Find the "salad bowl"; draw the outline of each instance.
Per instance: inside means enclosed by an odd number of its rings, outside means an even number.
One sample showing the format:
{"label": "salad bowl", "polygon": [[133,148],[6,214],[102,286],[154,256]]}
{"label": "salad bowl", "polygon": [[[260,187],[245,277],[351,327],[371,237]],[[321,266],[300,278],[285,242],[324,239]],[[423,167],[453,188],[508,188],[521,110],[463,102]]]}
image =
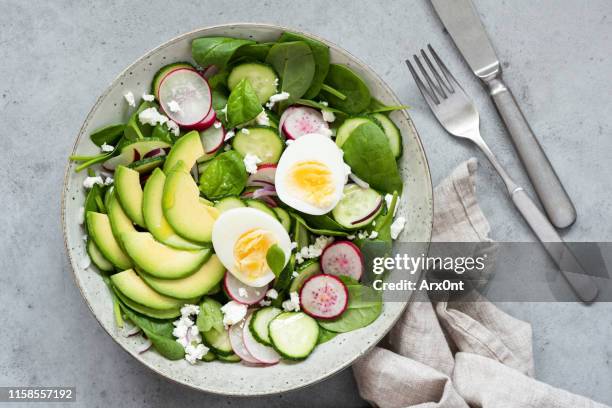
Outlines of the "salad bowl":
{"label": "salad bowl", "polygon": [[[408,302],[408,297],[385,301],[382,313],[372,324],[359,330],[339,335],[316,349],[306,360],[298,362],[283,362],[269,367],[254,367],[242,364],[230,364],[217,361],[204,364],[191,365],[185,360],[171,361],[154,352],[138,353],[140,340],[135,336],[126,338],[115,325],[111,293],[95,269],[87,264],[86,246],[79,214],[84,204],[83,181],[87,174],[74,172],[76,165],[72,163],[67,166],[62,197],[62,216],[66,247],[77,286],[95,317],[108,334],[128,353],[153,371],[171,380],[196,389],[217,394],[243,396],[265,395],[289,391],[318,382],[347,367],[380,341],[398,319]],[[124,93],[129,91],[136,95],[147,93],[153,76],[163,66],[175,61],[191,61],[191,40],[206,36],[223,36],[274,42],[287,28],[274,25],[247,23],[236,23],[203,28],[179,36],[153,49],[126,68],[101,95],[85,119],[73,148],[72,155],[88,155],[97,153],[99,149],[87,137],[93,130],[108,124],[125,121],[128,114],[128,107],[124,100]],[[404,192],[397,212],[406,218],[406,227],[396,242],[411,242],[422,243],[425,252],[431,235],[433,212],[432,185],[426,156],[416,130],[406,110],[398,110],[389,114],[403,135],[403,151],[399,163]],[[373,97],[390,105],[401,105],[391,89],[366,65],[337,45],[303,32],[290,30],[321,41],[330,47],[331,62],[345,65],[361,76],[369,87]],[[418,280],[418,273],[404,278]]]}

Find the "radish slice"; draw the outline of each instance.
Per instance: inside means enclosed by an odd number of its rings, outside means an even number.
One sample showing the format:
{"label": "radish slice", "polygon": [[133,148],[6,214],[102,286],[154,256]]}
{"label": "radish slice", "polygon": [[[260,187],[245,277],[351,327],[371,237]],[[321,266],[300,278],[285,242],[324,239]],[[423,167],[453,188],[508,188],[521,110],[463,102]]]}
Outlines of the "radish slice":
{"label": "radish slice", "polygon": [[247,183],[247,186],[258,186],[263,187],[270,186],[275,187],[275,177],[277,165],[273,164],[265,164],[260,166],[259,166],[256,173],[249,176]]}
{"label": "radish slice", "polygon": [[307,134],[320,133],[321,128],[329,130],[328,124],[323,119],[321,112],[315,109],[308,107],[300,106],[292,109],[283,122],[282,129],[283,133],[290,139],[296,139]]}
{"label": "radish slice", "polygon": [[214,109],[211,109],[208,115],[200,122],[194,125],[190,126],[183,126],[183,128],[190,130],[197,130],[201,131],[205,130],[209,128],[213,125],[217,118],[216,113]]}
{"label": "radish slice", "polygon": [[252,197],[254,199],[260,199],[266,197],[270,197],[277,196],[276,190],[275,190],[273,186],[272,188],[264,187],[265,188],[261,188],[254,191]]}
{"label": "radish slice", "polygon": [[348,302],[348,291],[346,286],[338,277],[324,274],[320,274],[310,277],[304,284],[300,292],[300,299],[302,310],[307,314],[315,318],[322,319],[332,319],[338,317],[346,310]]}
{"label": "radish slice", "polygon": [[139,354],[141,354],[147,351],[152,347],[152,343],[151,340],[147,339],[145,339],[145,342],[138,346],[136,350]]}
{"label": "radish slice", "polygon": [[201,123],[209,114],[212,107],[212,98],[210,88],[205,78],[194,69],[184,68],[177,68],[167,74],[161,81],[158,91],[157,98],[160,102],[160,106],[166,115],[180,126],[191,126]]}
{"label": "radish slice", "polygon": [[222,125],[218,128],[211,126],[205,130],[200,132],[200,138],[206,154],[211,154],[217,151],[223,145],[225,136],[225,131]]}
{"label": "radish slice", "polygon": [[287,117],[290,116],[295,109],[299,108],[299,106],[290,106],[283,112],[279,120],[279,124],[278,126],[282,131],[284,123]]}
{"label": "radish slice", "polygon": [[359,281],[362,276],[364,271],[364,263],[363,256],[359,248],[353,243],[349,241],[335,241],[327,246],[323,251],[320,260],[322,271],[326,274],[337,276],[348,276]]}
{"label": "radish slice", "polygon": [[271,347],[262,344],[257,341],[252,334],[249,327],[252,316],[251,314],[245,321],[243,329],[243,339],[245,347],[252,356],[261,363],[266,364],[275,364],[279,362],[281,358],[279,354]]}
{"label": "radish slice", "polygon": [[225,273],[224,282],[224,287],[228,295],[237,302],[248,305],[253,305],[264,299],[267,290],[267,286],[257,288],[246,285],[236,278],[228,271]]}
{"label": "radish slice", "polygon": [[244,362],[255,364],[261,363],[259,360],[255,359],[247,349],[244,342],[243,337],[243,328],[245,324],[244,320],[240,322],[231,326],[229,330],[229,338],[231,346],[235,354],[239,356]]}
{"label": "radish slice", "polygon": [[156,148],[146,153],[143,157],[144,158],[150,158],[162,156],[166,155],[166,150],[162,148]]}

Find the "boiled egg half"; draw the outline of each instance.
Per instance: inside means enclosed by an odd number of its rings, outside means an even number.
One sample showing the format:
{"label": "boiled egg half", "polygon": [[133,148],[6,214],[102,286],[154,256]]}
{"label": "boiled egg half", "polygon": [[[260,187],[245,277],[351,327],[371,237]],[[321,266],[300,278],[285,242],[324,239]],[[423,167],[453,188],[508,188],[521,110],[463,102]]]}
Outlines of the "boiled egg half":
{"label": "boiled egg half", "polygon": [[221,262],[232,275],[246,285],[256,287],[261,287],[266,285],[274,279],[275,275],[268,265],[266,259],[268,249],[275,244],[281,248],[285,255],[285,265],[288,261],[291,253],[291,243],[288,233],[277,219],[259,209],[245,207],[231,209],[223,212],[215,222],[212,234],[212,241],[215,252]]}
{"label": "boiled egg half", "polygon": [[306,214],[321,215],[329,212],[336,206],[342,197],[343,187],[346,182],[346,167],[343,160],[343,152],[329,137],[318,134],[306,134],[292,142],[282,154],[277,167],[275,185],[278,196],[284,203],[293,208]]}

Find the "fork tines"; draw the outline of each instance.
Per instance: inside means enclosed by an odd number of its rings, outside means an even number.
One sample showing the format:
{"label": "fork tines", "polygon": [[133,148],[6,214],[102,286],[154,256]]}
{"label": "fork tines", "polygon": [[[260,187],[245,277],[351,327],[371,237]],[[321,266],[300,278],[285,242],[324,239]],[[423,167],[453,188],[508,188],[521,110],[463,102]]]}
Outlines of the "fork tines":
{"label": "fork tines", "polygon": [[435,51],[432,46],[428,44],[427,48],[432,56],[437,68],[423,49],[420,50],[421,56],[429,69],[429,71],[425,68],[418,55],[413,55],[413,59],[419,70],[427,85],[423,81],[411,63],[409,59],[405,61],[420,91],[427,102],[437,105],[444,99],[455,92],[455,86],[461,88],[457,82]]}

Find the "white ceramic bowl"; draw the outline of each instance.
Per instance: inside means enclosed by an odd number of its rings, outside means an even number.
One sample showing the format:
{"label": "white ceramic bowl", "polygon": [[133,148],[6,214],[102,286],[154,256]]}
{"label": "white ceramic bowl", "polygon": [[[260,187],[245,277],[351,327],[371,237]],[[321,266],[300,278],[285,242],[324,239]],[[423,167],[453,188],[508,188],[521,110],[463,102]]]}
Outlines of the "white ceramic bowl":
{"label": "white ceramic bowl", "polygon": [[[122,337],[114,322],[110,293],[94,267],[84,269],[80,266],[85,253],[84,231],[78,221],[78,213],[84,202],[83,180],[86,172],[74,173],[75,164],[70,164],[67,168],[63,193],[62,213],[66,246],[77,284],[90,309],[102,326],[129,354],[154,371],[167,378],[197,389],[218,394],[247,396],[280,393],[318,382],[348,366],[371,348],[386,334],[406,306],[406,302],[385,302],[383,312],[375,322],[366,328],[340,335],[331,341],[320,346],[304,361],[297,363],[283,363],[264,368],[217,362],[190,365],[187,361],[169,361],[153,351],[137,354],[138,339]],[[131,91],[137,96],[149,90],[151,80],[160,67],[172,62],[191,60],[191,40],[204,36],[228,36],[250,38],[259,41],[273,41],[289,28],[272,25],[241,23],[203,28],[177,37],[152,50],[133,63],[117,77],[99,98],[89,113],[78,135],[72,153],[82,155],[95,154],[100,151],[89,139],[88,135],[95,129],[104,125],[125,122],[129,109],[123,98],[124,92]],[[433,208],[431,180],[423,146],[406,111],[393,112],[392,117],[403,134],[404,150],[400,164],[405,185],[403,198],[399,210],[408,220],[401,240],[413,242],[429,242],[431,233]],[[347,65],[361,75],[368,84],[373,95],[383,102],[394,105],[401,103],[390,89],[371,69],[344,50],[322,39],[316,38],[329,45],[333,62]]]}

